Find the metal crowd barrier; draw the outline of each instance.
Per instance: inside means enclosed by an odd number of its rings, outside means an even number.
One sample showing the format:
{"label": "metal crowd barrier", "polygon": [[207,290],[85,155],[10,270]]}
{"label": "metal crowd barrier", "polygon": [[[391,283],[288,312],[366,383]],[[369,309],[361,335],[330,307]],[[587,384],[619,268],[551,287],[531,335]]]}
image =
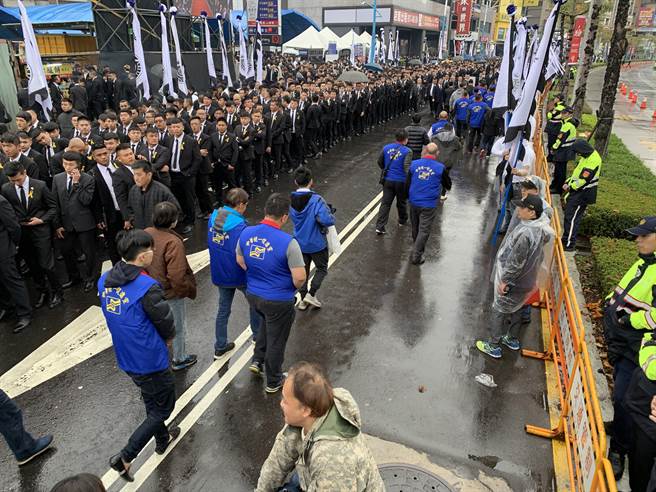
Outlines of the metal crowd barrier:
{"label": "metal crowd barrier", "polygon": [[[585,331],[576,297],[568,271],[561,239],[561,227],[555,207],[552,222],[556,235],[549,285],[541,294],[542,317],[549,329],[549,341],[543,352],[523,350],[521,355],[554,363],[558,385],[560,406],[557,426],[551,429],[528,425],[524,426],[527,433],[547,438],[563,440],[565,447],[569,478],[569,485],[558,483],[558,490],[617,492],[617,487],[606,452],[607,441],[595,385],[594,375],[585,341]],[[536,174],[549,183],[549,169],[543,149],[541,125],[541,103],[535,117],[537,121],[534,143],[536,158]],[[553,203],[547,187],[547,202]]]}

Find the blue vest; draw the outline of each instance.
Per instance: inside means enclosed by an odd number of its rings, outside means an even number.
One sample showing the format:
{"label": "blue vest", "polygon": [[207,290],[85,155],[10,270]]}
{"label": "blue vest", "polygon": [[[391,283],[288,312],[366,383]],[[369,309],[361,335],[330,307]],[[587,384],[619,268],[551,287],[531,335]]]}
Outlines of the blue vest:
{"label": "blue vest", "polygon": [[258,224],[260,225],[246,227],[239,238],[239,245],[246,264],[247,293],[272,301],[290,301],[294,299],[296,291],[288,265],[287,254],[288,247],[293,238],[287,233],[267,224]]}
{"label": "blue vest", "polygon": [[213,228],[218,209],[212,213],[208,223],[208,245],[212,282],[216,285],[222,287],[242,287],[246,285],[246,273],[239,265],[236,261],[236,247],[241,233],[247,226],[245,221],[226,232],[219,232]]}
{"label": "blue vest", "polygon": [[98,285],[98,291],[102,310],[111,334],[117,360],[119,367],[125,372],[137,374],[148,374],[165,370],[169,367],[168,350],[166,344],[145,312],[142,305],[141,300],[148,290],[158,282],[144,272],[131,282],[122,286],[105,289],[104,284],[109,271],[101,276]]}
{"label": "blue vest", "polygon": [[494,92],[487,92],[484,97],[483,100],[490,108],[492,107],[495,94]]}
{"label": "blue vest", "polygon": [[409,191],[409,201],[413,206],[425,208],[435,208],[441,193],[441,177],[445,167],[442,163],[430,158],[424,158],[413,161],[410,168],[411,180]]}
{"label": "blue vest", "polygon": [[454,105],[455,109],[455,116],[456,120],[462,121],[466,121],[467,117],[467,109],[470,103],[468,98],[462,97],[456,101]]}
{"label": "blue vest", "polygon": [[486,110],[488,105],[481,101],[470,104],[469,109],[469,126],[472,128],[480,128],[482,125]]}
{"label": "blue vest", "polygon": [[383,150],[384,156],[385,166],[388,170],[385,179],[389,181],[401,182],[405,182],[406,179],[406,175],[403,164],[407,155],[412,152],[409,148],[399,143],[393,143],[385,146]]}
{"label": "blue vest", "polygon": [[431,126],[431,133],[433,136],[437,134],[449,121],[447,120],[439,120]]}

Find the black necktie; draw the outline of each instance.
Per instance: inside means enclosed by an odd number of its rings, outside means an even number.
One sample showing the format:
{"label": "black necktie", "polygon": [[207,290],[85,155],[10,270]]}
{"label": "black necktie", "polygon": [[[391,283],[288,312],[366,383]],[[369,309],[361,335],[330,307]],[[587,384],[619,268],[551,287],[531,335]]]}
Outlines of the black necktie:
{"label": "black necktie", "polygon": [[20,190],[20,200],[23,207],[27,212],[27,200],[24,189],[21,185]]}
{"label": "black necktie", "polygon": [[72,189],[72,179],[70,178],[68,178],[67,183],[67,191],[70,195],[70,193]]}
{"label": "black necktie", "polygon": [[178,151],[178,138],[174,139],[173,151],[173,155],[172,170],[177,171],[178,171],[178,164],[179,160]]}

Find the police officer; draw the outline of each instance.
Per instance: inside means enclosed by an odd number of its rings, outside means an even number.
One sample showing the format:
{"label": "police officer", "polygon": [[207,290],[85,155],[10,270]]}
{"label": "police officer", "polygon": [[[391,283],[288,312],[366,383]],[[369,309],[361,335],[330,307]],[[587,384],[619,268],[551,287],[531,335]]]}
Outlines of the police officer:
{"label": "police officer", "polygon": [[133,433],[124,449],[110,459],[110,465],[126,481],[134,481],[129,472],[130,464],[154,436],[156,444],[155,452],[162,455],[170,444],[180,433],[180,427],[167,428],[165,422],[173,411],[176,399],[174,381],[169,365],[168,348],[175,335],[175,324],[171,309],[165,299],[163,290],[157,281],[145,273],[145,268],[152,263],[154,248],[153,238],[143,230],[133,230],[119,232],[117,248],[123,261],[118,262],[111,270],[102,275],[98,283],[98,292],[102,309],[111,335],[119,367],[128,374],[139,388],[146,408],[146,419]]}
{"label": "police officer", "polygon": [[423,255],[426,243],[429,237],[432,225],[436,215],[436,209],[441,195],[446,195],[446,191],[451,189],[451,182],[446,166],[442,163],[437,161],[438,151],[437,144],[431,143],[426,146],[422,159],[413,161],[408,172],[407,183],[408,195],[410,203],[410,217],[412,228],[413,248],[410,260],[412,264],[419,265],[424,263]]}
{"label": "police officer", "polygon": [[552,147],[558,136],[562,124],[561,115],[562,112],[566,107],[563,102],[564,96],[558,95],[553,98],[553,108],[547,112],[547,123],[545,127],[545,132],[547,136],[548,161],[551,162],[553,157],[552,152]]}
{"label": "police officer", "polygon": [[378,158],[378,165],[382,169],[380,182],[383,186],[383,196],[376,224],[376,234],[381,235],[386,233],[385,227],[387,223],[391,206],[396,197],[399,225],[406,225],[408,218],[405,184],[406,176],[412,160],[412,150],[407,146],[408,140],[408,132],[404,129],[399,129],[395,136],[396,142],[385,146]]}
{"label": "police officer", "polygon": [[596,202],[597,190],[600,175],[602,159],[598,152],[584,139],[577,139],[572,147],[573,152],[581,156],[580,161],[570,177],[563,186],[565,193],[563,197],[566,201],[563,236],[562,241],[565,251],[575,251],[577,232],[587,206]]}
{"label": "police officer", "polygon": [[634,371],[638,366],[638,353],[642,339],[647,332],[656,330],[656,254],[656,216],[651,216],[643,219],[637,227],[626,230],[636,238],[639,258],[624,275],[615,289],[608,295],[603,318],[604,332],[608,349],[608,358],[613,367],[613,378],[614,382],[613,397],[614,415],[609,453],[609,457],[616,479],[620,479],[624,470],[624,457],[629,451],[632,432],[632,421],[624,403],[624,398]]}
{"label": "police officer", "polygon": [[653,463],[656,458],[656,333],[652,331],[645,335],[638,356],[640,369],[635,370],[626,394],[624,402],[633,422],[633,431],[629,453],[629,484],[632,492],[644,492],[656,490],[656,468]]}
{"label": "police officer", "polygon": [[250,305],[257,311],[264,320],[257,334],[255,349],[250,371],[257,375],[266,374],[266,393],[275,393],[281,389],[283,382],[282,366],[286,344],[295,315],[294,307],[296,290],[306,282],[305,265],[299,243],[291,236],[280,229],[289,219],[290,198],[279,193],[273,193],[268,199],[265,205],[265,218],[260,224],[243,229],[237,244],[236,255],[237,262],[246,272],[246,295]]}
{"label": "police officer", "polygon": [[574,156],[572,148],[577,136],[577,132],[578,120],[572,119],[572,107],[568,107],[562,110],[561,116],[562,122],[560,130],[554,143],[551,147],[553,151],[554,173],[554,177],[550,191],[553,194],[561,194],[566,177],[567,168],[567,164]]}

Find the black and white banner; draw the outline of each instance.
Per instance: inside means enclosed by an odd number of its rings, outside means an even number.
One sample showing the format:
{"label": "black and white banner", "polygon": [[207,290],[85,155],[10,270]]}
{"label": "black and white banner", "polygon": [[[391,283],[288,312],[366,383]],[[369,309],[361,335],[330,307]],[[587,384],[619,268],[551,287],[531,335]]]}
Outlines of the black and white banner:
{"label": "black and white banner", "polygon": [[[201,11],[201,16],[203,23],[205,42],[205,50],[207,62],[208,70],[208,75],[210,79],[210,85],[213,87],[215,84],[217,77],[213,58],[209,25],[207,21],[207,12]],[[220,21],[219,24],[220,27]]]}
{"label": "black and white banner", "polygon": [[148,99],[151,97],[149,83],[147,74],[141,34],[141,28],[135,4],[135,0],[128,0],[128,8],[132,17],[133,47],[135,58],[135,63],[136,83],[137,87],[140,91],[143,98]]}
{"label": "black and white banner", "polygon": [[263,52],[262,33],[260,21],[256,21],[256,38],[255,42],[256,60],[256,82],[262,83],[263,79]]}
{"label": "black and white banner", "polygon": [[222,62],[222,79],[227,79],[227,88],[231,88],[234,87],[230,70],[228,53],[225,41],[224,33],[223,28],[223,16],[217,14],[220,44],[221,44]]}
{"label": "black and white banner", "polygon": [[162,4],[159,5],[161,32],[161,55],[163,71],[162,80],[162,85],[159,92],[164,95],[168,94],[177,98],[177,95],[174,89],[169,45],[168,38],[168,33],[167,22],[165,14],[166,10],[166,6]]}
{"label": "black and white banner", "polygon": [[186,81],[186,74],[182,59],[179,38],[177,30],[176,18],[177,10],[176,6],[169,9],[171,15],[170,20],[171,32],[175,47],[176,63],[177,77],[178,87],[184,96],[189,95],[189,90]]}

